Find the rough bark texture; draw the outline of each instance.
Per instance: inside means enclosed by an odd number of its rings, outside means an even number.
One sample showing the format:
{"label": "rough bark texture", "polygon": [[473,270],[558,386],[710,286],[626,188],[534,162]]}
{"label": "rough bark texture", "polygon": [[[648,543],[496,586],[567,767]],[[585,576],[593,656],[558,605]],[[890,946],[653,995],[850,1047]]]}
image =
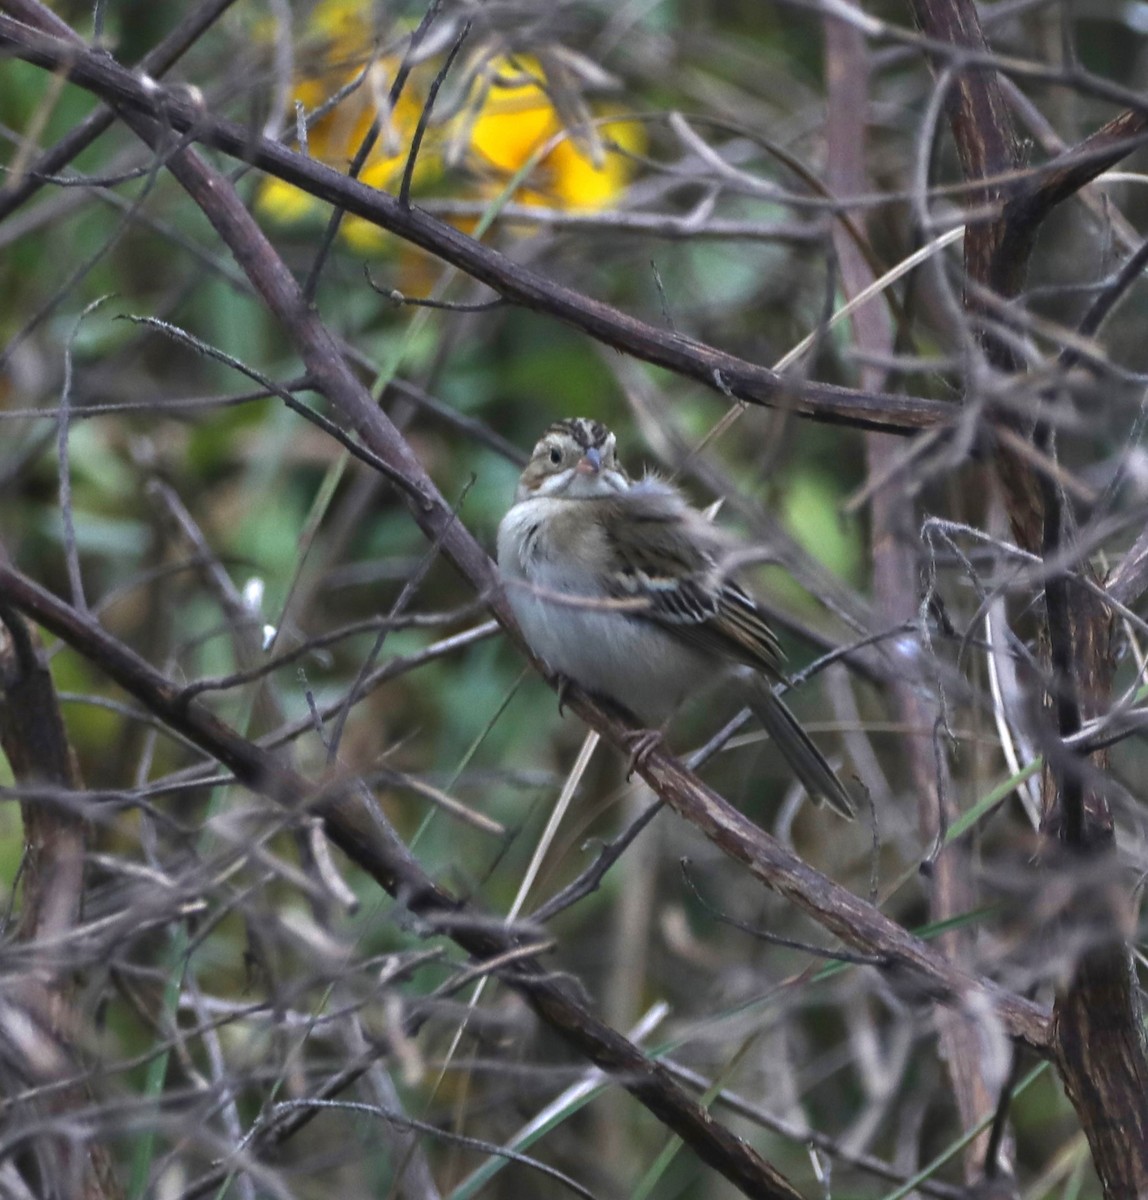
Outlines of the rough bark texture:
{"label": "rough bark texture", "polygon": [[[1081,932],[1087,946],[1076,963],[1074,976],[1055,1001],[1052,1035],[1057,1065],[1091,1147],[1098,1173],[1108,1197],[1131,1198],[1148,1194],[1148,1046],[1143,1033],[1143,1010],[1127,939],[1135,928],[1135,913],[1115,860],[1115,827],[1104,783],[1107,755],[1102,753],[1082,762],[1068,758],[1045,774],[1046,833],[1056,839],[1049,857],[1081,879],[1073,898],[1071,931]],[[1071,681],[1082,716],[1095,715],[1110,696],[1113,664],[1111,615],[1095,596],[1076,586],[1069,591],[1068,617],[1072,651]]]}
{"label": "rough bark texture", "polygon": [[[70,1114],[87,1110],[91,1097],[84,1085],[58,1085],[77,1070],[72,1050],[77,1034],[73,979],[66,939],[80,920],[88,833],[81,815],[34,795],[21,801],[25,846],[18,942],[31,949],[32,957],[0,987],[0,1037],[6,1042],[4,1092],[27,1091],[29,1099],[11,1119],[9,1133],[44,1122],[49,1133],[30,1140],[26,1170],[45,1198],[100,1200],[120,1195],[103,1145],[78,1133]],[[18,787],[58,792],[62,799],[78,790],[80,782],[53,683],[38,640],[18,612],[0,605],[0,742]],[[45,1098],[37,1096],[34,1089],[52,1084]]]}
{"label": "rough bark texture", "polygon": [[1139,997],[1132,962],[1122,943],[1087,953],[1078,964],[1072,986],[1059,996],[1054,1010],[1053,1033],[1059,1070],[1067,1092],[1081,1120],[1106,1196],[1126,1200],[1148,1194],[1148,1172],[1145,1168],[1145,1149],[1148,1145],[1148,1072],[1145,1068],[1146,1047],[1139,1023],[1129,1022],[1129,1013],[1140,1015]]}

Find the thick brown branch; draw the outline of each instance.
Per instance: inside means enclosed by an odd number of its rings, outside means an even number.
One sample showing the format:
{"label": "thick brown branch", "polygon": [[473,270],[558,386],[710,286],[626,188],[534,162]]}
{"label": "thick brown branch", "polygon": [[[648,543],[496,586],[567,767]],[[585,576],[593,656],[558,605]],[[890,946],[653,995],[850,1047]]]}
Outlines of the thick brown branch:
{"label": "thick brown branch", "polygon": [[1129,111],[1117,116],[1076,146],[1069,149],[1012,191],[1003,209],[1000,238],[1003,249],[996,255],[993,265],[994,285],[1001,295],[1011,296],[1019,291],[1036,236],[1044,220],[1054,208],[1142,145],[1142,135],[1148,127],[1148,113]]}
{"label": "thick brown branch", "polygon": [[[38,640],[18,613],[0,606],[0,742],[18,784],[54,784],[71,789],[79,788],[78,770],[68,741],[54,686]],[[85,843],[82,822],[49,807],[30,803],[22,805],[27,858],[24,869],[20,938],[27,941],[56,940],[74,926],[80,914]],[[60,963],[40,982],[61,984],[67,969]]]}
{"label": "thick brown branch", "polygon": [[1119,943],[1114,947],[1102,947],[1084,956],[1077,966],[1073,985],[1056,1000],[1053,1033],[1058,1068],[1093,1151],[1093,1158],[1107,1197],[1131,1200],[1145,1195],[1144,1147],[1148,1146],[1148,1054],[1141,1022],[1129,1021],[1128,1013],[1139,1011],[1138,986],[1131,959]]}
{"label": "thick brown branch", "polygon": [[[947,100],[949,118],[965,179],[975,181],[1012,172],[1020,163],[1018,142],[996,72],[982,67],[957,67]],[[974,4],[959,0],[914,0],[913,8],[921,29],[930,37],[946,45],[987,54],[989,48]],[[989,281],[1004,231],[998,222],[975,223],[965,234],[965,257],[968,274],[976,280]],[[1001,198],[999,191],[987,189],[977,200],[990,205]]]}
{"label": "thick brown branch", "polygon": [[[75,985],[71,965],[55,948],[65,943],[81,916],[88,835],[81,817],[27,797],[21,801],[25,846],[18,938],[30,948],[32,968],[8,978],[0,991],[1,1027],[8,1049],[5,1073],[14,1072],[21,1087],[55,1081],[72,1073],[77,1024],[73,1005]],[[38,638],[19,612],[0,601],[0,744],[18,785],[54,785],[70,791],[80,787],[78,768],[67,736],[55,688]],[[105,1147],[95,1139],[82,1146],[69,1136],[45,1134],[35,1159],[41,1176],[37,1181],[42,1195],[59,1195],[79,1184],[84,1200],[100,1200],[117,1195]],[[47,1126],[84,1111],[92,1100],[84,1085],[71,1084],[26,1104],[15,1124],[42,1122]],[[14,1037],[7,1028],[8,1022],[26,1032]]]}

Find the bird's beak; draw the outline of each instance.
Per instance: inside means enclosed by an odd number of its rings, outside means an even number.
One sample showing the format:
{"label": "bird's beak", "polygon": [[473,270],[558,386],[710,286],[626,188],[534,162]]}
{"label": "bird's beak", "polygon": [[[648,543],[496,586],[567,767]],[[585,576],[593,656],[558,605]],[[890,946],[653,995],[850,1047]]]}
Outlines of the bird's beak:
{"label": "bird's beak", "polygon": [[588,448],[576,467],[577,472],[583,474],[598,474],[601,469],[601,458],[600,451],[596,448]]}

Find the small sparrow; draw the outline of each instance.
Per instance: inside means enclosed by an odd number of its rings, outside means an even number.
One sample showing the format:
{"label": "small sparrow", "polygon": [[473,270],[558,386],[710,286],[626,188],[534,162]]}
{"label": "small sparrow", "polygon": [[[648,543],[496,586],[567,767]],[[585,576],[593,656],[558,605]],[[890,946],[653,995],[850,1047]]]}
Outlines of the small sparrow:
{"label": "small sparrow", "polygon": [[[784,680],[781,647],[753,598],[728,576],[734,545],[669,484],[653,475],[633,482],[616,461],[614,435],[598,421],[576,417],[551,424],[538,442],[519,481],[514,503],[498,527],[498,560],[510,603],[530,647],[557,675],[622,706],[652,730],[662,725],[687,697],[715,679],[742,668],[744,697],[815,801],[827,800],[842,816],[853,817],[854,806],[842,782],[784,704],[772,693],[768,680]],[[637,734],[636,760],[661,734]]]}

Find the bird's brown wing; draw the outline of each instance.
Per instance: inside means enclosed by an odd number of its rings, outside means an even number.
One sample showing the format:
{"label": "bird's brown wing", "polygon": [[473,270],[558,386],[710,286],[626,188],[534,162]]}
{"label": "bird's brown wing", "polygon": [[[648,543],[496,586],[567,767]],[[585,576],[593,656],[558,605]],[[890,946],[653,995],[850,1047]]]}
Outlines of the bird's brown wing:
{"label": "bird's brown wing", "polygon": [[[781,677],[783,656],[777,640],[753,598],[722,570],[730,551],[720,534],[670,489],[643,496],[639,487],[602,503],[599,544],[615,596],[644,599],[648,606],[630,615],[632,619],[647,619],[719,659],[747,664],[767,676]],[[747,683],[747,698],[764,727],[814,800],[827,800],[843,817],[853,816],[854,802],[836,773],[782,701],[772,693],[766,680],[759,677]]]}
{"label": "bird's brown wing", "polygon": [[724,658],[740,662],[777,677],[783,674],[783,655],[780,644],[751,595],[722,571],[728,548],[717,531],[667,486],[645,492],[639,484],[629,492],[602,501],[601,518],[612,593],[619,597],[646,599],[649,607],[631,615],[651,620],[684,640]]}

